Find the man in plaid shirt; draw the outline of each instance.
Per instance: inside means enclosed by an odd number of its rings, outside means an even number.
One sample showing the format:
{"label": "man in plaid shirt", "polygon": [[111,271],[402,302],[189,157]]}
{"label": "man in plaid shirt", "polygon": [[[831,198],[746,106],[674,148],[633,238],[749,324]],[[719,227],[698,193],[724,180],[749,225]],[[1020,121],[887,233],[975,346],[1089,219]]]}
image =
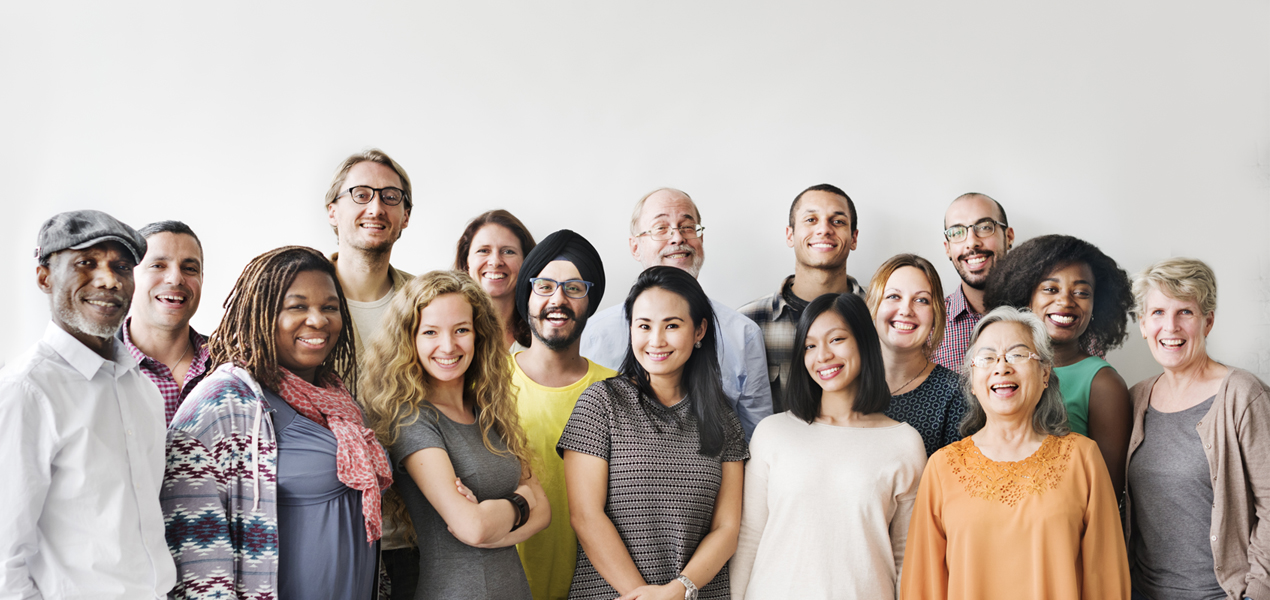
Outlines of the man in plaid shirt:
{"label": "man in plaid shirt", "polygon": [[789,380],[791,366],[794,355],[793,342],[798,322],[803,310],[810,301],[826,293],[839,294],[849,292],[864,297],[865,291],[857,280],[847,274],[846,263],[850,252],[856,248],[858,233],[856,208],[846,192],[830,184],[820,184],[808,188],[796,196],[791,205],[785,243],[795,252],[795,273],[787,277],[775,293],[742,306],[738,311],[758,324],[763,333],[774,412],[781,412],[787,408],[783,400],[782,388]]}
{"label": "man in plaid shirt", "polygon": [[203,256],[201,242],[187,224],[177,221],[161,221],[145,226],[137,232],[146,238],[147,250],[141,262],[134,269],[135,288],[130,314],[117,335],[145,375],[156,385],[164,400],[165,424],[170,424],[180,404],[207,372],[210,358],[205,337],[193,330],[189,323],[199,307],[203,274]]}
{"label": "man in plaid shirt", "polygon": [[1014,239],[1014,233],[1000,204],[989,196],[973,192],[964,194],[955,199],[948,208],[944,220],[945,252],[962,280],[962,284],[946,297],[946,325],[944,338],[934,357],[935,362],[955,372],[960,371],[973,329],[984,313],[984,289],[989,275],[1000,257],[1004,256],[1010,248]]}

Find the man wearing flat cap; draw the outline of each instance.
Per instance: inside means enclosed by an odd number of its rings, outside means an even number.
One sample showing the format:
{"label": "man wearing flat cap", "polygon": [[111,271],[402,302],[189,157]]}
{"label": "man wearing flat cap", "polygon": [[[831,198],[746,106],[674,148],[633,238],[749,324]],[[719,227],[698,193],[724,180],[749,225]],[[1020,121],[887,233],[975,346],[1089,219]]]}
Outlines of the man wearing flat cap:
{"label": "man wearing flat cap", "polygon": [[0,597],[41,598],[83,597],[106,598],[164,598],[175,582],[175,568],[166,544],[159,495],[165,463],[163,399],[115,334],[126,316],[134,289],[133,268],[145,254],[146,242],[136,231],[103,212],[87,210],[58,214],[45,223],[38,234],[36,284],[50,299],[52,318],[41,341],[0,373],[0,499]]}
{"label": "man wearing flat cap", "polygon": [[576,560],[577,540],[570,523],[563,462],[554,448],[581,393],[593,383],[615,376],[616,372],[582,357],[579,352],[580,338],[588,319],[600,305],[606,286],[602,260],[593,246],[578,233],[562,229],[544,238],[525,258],[518,275],[515,300],[518,315],[528,322],[532,334],[530,348],[512,355],[513,382],[518,389],[519,419],[534,452],[543,462],[536,472],[551,504],[552,514],[551,526],[518,546],[534,600],[562,600],[568,596]]}

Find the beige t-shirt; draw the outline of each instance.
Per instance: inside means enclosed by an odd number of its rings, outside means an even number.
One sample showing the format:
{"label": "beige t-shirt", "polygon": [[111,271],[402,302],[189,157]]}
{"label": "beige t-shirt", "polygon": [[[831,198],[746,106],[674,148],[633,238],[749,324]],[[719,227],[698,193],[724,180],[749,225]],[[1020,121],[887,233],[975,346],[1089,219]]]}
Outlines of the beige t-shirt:
{"label": "beige t-shirt", "polygon": [[356,350],[359,360],[364,360],[365,353],[378,332],[389,305],[396,292],[395,286],[384,296],[377,300],[369,302],[360,302],[352,300],[347,300],[348,307],[354,323]]}

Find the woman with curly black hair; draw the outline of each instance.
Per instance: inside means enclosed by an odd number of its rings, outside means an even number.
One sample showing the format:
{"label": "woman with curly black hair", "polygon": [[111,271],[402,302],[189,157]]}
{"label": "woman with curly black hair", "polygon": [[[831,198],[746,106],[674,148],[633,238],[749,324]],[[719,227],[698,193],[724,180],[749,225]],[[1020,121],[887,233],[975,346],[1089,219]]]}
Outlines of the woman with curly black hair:
{"label": "woman with curly black hair", "polygon": [[1029,240],[1012,250],[990,275],[985,295],[987,310],[1003,305],[1029,309],[1043,321],[1050,336],[1054,352],[1054,373],[1058,378],[1071,430],[1097,441],[1118,495],[1124,491],[1124,469],[1132,422],[1132,411],[1126,384],[1113,367],[1098,355],[1120,346],[1125,337],[1128,314],[1133,304],[1130,281],[1125,271],[1094,245],[1074,237],[1063,235],[1046,235]]}

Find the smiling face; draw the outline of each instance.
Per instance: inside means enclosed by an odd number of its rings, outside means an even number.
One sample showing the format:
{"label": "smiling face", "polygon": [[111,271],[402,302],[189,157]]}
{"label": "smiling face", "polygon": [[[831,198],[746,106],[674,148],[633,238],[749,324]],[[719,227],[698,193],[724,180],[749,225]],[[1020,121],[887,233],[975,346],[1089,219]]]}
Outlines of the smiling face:
{"label": "smiling face", "polygon": [[860,355],[855,337],[841,315],[831,307],[816,318],[808,329],[804,351],[804,364],[810,376],[826,393],[843,392],[853,396],[858,387],[859,376],[861,368]]}
{"label": "smiling face", "polygon": [[[996,418],[1015,416],[1024,416],[1030,419],[1049,380],[1050,368],[1038,361],[1031,359],[1012,365],[1002,358],[987,367],[971,367],[972,390],[990,421]],[[987,356],[994,358],[1014,353],[1036,354],[1029,328],[1018,322],[997,322],[989,325],[982,331],[974,346],[969,351],[971,357]]]}
{"label": "smiling face", "polygon": [[203,276],[202,253],[197,241],[190,234],[162,232],[147,237],[147,251],[141,263],[134,268],[136,287],[132,301],[133,326],[141,325],[145,327],[170,331],[183,330],[197,311],[200,301]]}
{"label": "smiling face", "polygon": [[698,224],[698,213],[692,201],[680,192],[672,190],[661,190],[648,197],[645,201],[639,222],[637,233],[645,232],[662,225],[672,228],[672,235],[667,241],[653,240],[650,234],[629,238],[631,255],[646,268],[657,265],[673,266],[685,270],[697,278],[704,261],[703,237],[687,239],[673,228],[694,226]]}
{"label": "smiling face", "polygon": [[[983,290],[990,272],[1000,257],[1004,256],[1013,242],[1014,233],[1011,227],[1002,228],[998,225],[991,236],[980,238],[972,231],[967,232],[966,238],[959,242],[944,241],[945,252],[963,281],[971,288]],[[944,222],[946,228],[956,225],[972,226],[985,218],[997,220],[1002,220],[994,202],[982,196],[972,195],[955,200],[947,210]]]}
{"label": "smiling face", "polygon": [[464,376],[471,363],[475,350],[476,338],[472,305],[459,293],[449,293],[438,296],[421,310],[419,324],[415,339],[416,348],[420,362],[428,375],[436,384],[455,384],[462,385]]}
{"label": "smiling face", "polygon": [[512,231],[501,225],[490,223],[480,228],[472,238],[467,260],[468,266],[468,273],[492,298],[500,298],[514,294],[518,273],[524,258],[520,241]]}
{"label": "smiling face", "polygon": [[804,193],[800,199],[794,215],[794,226],[785,228],[787,245],[794,249],[797,263],[805,267],[836,270],[844,269],[850,252],[856,248],[857,232],[853,232],[848,203],[846,198],[827,191],[813,190]]}
{"label": "smiling face", "polygon": [[1215,313],[1203,314],[1197,302],[1190,300],[1178,300],[1153,286],[1147,291],[1139,324],[1142,333],[1154,358],[1164,369],[1172,371],[1185,370],[1202,364],[1209,359],[1206,352],[1206,338],[1214,324]]}
{"label": "smiling face", "polygon": [[335,228],[341,248],[345,247],[371,253],[384,253],[389,251],[408,224],[409,218],[405,201],[393,207],[383,203],[377,192],[367,204],[358,204],[346,193],[349,188],[356,186],[368,186],[377,189],[387,187],[403,188],[402,181],[395,171],[384,165],[370,161],[363,161],[356,164],[349,170],[341,189],[341,196],[328,205],[328,222]]}
{"label": "smiling face", "polygon": [[640,294],[632,304],[630,333],[633,352],[637,361],[652,377],[664,379],[678,385],[684,366],[694,349],[694,345],[705,336],[706,324],[693,325],[688,302],[677,294],[661,288],[653,287]]}
{"label": "smiling face", "polygon": [[886,282],[874,321],[881,343],[892,350],[906,350],[924,347],[934,326],[934,295],[926,275],[918,268],[906,266],[895,270]]}
{"label": "smiling face", "polygon": [[277,363],[309,383],[314,383],[316,370],[326,359],[333,350],[343,328],[338,292],[331,276],[321,271],[303,271],[298,273],[285,294],[281,311],[277,317],[276,332]]}
{"label": "smiling face", "polygon": [[[531,291],[527,301],[527,310],[529,325],[535,341],[542,343],[551,350],[562,350],[579,342],[588,317],[589,297],[577,299],[567,297],[564,293],[564,286],[558,286],[551,296],[541,296]],[[582,279],[578,270],[571,261],[557,260],[548,263],[536,277],[552,279],[558,282]]]}
{"label": "smiling face", "polygon": [[1086,330],[1091,320],[1094,302],[1094,276],[1088,264],[1081,262],[1060,267],[1049,274],[1035,287],[1030,303],[1030,310],[1041,318],[1053,343],[1061,345],[1075,343]]}
{"label": "smiling face", "polygon": [[91,348],[97,347],[116,333],[127,313],[134,290],[133,255],[118,242],[103,242],[82,250],[68,249],[60,251],[49,257],[49,265],[37,267],[37,286],[51,297],[53,322]]}

